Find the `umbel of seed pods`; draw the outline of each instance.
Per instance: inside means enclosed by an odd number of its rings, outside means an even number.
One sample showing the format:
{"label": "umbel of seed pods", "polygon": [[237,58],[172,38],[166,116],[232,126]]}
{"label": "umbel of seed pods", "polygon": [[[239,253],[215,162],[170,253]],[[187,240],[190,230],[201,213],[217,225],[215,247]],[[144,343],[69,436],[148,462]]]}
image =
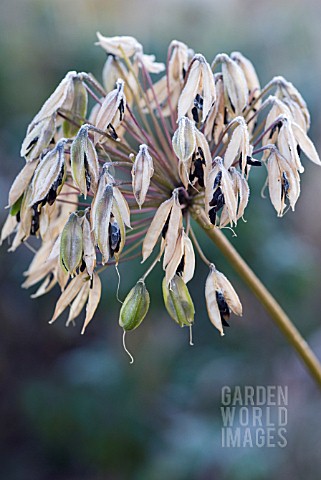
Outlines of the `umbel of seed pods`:
{"label": "umbel of seed pods", "polygon": [[[69,72],[30,123],[20,151],[26,162],[10,188],[8,205],[10,212],[2,230],[1,241],[10,238],[10,252],[22,244],[29,246],[29,237],[37,237],[39,246],[28,269],[23,287],[28,288],[40,283],[33,297],[44,295],[57,284],[61,291],[51,322],[69,307],[68,324],[74,321],[85,308],[84,332],[95,312],[101,297],[100,275],[105,268],[142,256],[143,263],[154,253],[154,260],[126,297],[120,311],[119,323],[125,332],[136,329],[146,316],[151,301],[145,282],[148,275],[161,259],[164,272],[162,287],[164,302],[168,314],[178,325],[192,327],[195,314],[193,302],[187,286],[195,271],[194,247],[210,269],[204,287],[209,319],[223,336],[231,313],[242,315],[242,306],[232,285],[207,257],[199,245],[192,221],[200,214],[207,219],[206,228],[234,228],[243,216],[249,199],[249,180],[252,168],[263,165],[267,170],[267,184],[272,204],[280,218],[290,207],[293,211],[300,194],[300,176],[304,170],[301,161],[302,153],[317,165],[321,163],[315,148],[307,134],[310,126],[310,116],[305,102],[296,88],[282,77],[275,77],[262,89],[252,63],[238,52],[217,55],[210,66],[203,55],[195,53],[182,42],[174,41],[169,46],[166,65],[156,62],[154,55],[144,54],[142,45],[132,37],[105,37],[98,33],[98,44],[107,54],[101,85],[91,74]],[[151,74],[160,74],[155,82]],[[38,247],[33,240],[31,249]]]}

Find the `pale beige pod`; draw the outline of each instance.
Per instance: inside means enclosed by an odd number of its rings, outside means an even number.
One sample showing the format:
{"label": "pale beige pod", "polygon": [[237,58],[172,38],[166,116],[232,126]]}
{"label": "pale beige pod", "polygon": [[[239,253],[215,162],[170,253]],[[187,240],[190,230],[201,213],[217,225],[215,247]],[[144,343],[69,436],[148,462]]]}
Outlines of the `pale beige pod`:
{"label": "pale beige pod", "polygon": [[133,192],[138,205],[139,205],[140,209],[144,202],[150,185],[150,181],[154,173],[153,162],[151,155],[149,153],[147,145],[143,144],[140,145],[138,154],[135,160],[131,171]]}

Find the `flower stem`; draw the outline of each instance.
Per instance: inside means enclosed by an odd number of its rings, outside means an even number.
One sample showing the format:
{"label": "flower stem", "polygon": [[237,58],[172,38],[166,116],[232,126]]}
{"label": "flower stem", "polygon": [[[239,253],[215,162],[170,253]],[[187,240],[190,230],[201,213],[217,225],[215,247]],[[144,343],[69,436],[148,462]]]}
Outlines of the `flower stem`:
{"label": "flower stem", "polygon": [[208,221],[204,210],[198,209],[191,212],[194,219],[204,230],[209,237],[220,250],[240,276],[249,287],[262,304],[273,320],[278,327],[286,337],[290,344],[294,347],[302,361],[305,363],[306,367],[321,389],[321,365],[318,359],[285,312],[247,264],[229,241],[218,228],[214,228]]}

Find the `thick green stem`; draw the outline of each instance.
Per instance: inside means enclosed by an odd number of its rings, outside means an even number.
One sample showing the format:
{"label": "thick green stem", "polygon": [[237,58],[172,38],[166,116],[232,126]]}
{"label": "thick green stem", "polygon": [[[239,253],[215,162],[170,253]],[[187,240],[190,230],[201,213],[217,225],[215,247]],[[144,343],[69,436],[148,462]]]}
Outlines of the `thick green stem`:
{"label": "thick green stem", "polygon": [[193,217],[228,260],[240,276],[249,287],[262,304],[280,330],[283,332],[290,344],[294,347],[302,361],[304,362],[308,370],[321,388],[321,365],[318,359],[312,351],[307,343],[293,324],[290,319],[267,289],[254,273],[225,236],[218,228],[214,228],[209,222],[205,213],[202,209],[192,212]]}

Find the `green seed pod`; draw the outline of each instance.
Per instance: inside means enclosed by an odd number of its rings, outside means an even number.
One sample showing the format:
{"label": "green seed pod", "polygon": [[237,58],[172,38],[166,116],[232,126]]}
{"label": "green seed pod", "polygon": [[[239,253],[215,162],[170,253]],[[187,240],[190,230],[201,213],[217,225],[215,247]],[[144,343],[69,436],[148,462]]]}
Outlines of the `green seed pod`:
{"label": "green seed pod", "polygon": [[143,280],[140,280],[131,290],[127,296],[121,308],[120,312],[119,321],[119,325],[126,331],[134,330],[139,326],[145,317],[148,311],[150,303],[150,298],[149,293],[147,289]]}
{"label": "green seed pod", "polygon": [[71,214],[66,224],[65,225],[61,235],[60,248],[60,261],[62,266],[65,271],[69,272],[72,276],[76,273],[76,269],[80,266],[82,262],[83,250],[83,240],[82,223],[83,219],[78,216],[77,212]]}
{"label": "green seed pod", "polygon": [[77,77],[73,77],[74,90],[74,94],[73,103],[70,109],[70,115],[75,124],[67,120],[63,121],[63,133],[65,137],[70,138],[77,134],[79,128],[78,125],[82,125],[85,121],[87,110],[88,96],[87,91],[82,81]]}
{"label": "green seed pod", "polygon": [[165,277],[163,280],[162,287],[165,306],[169,314],[181,327],[186,326],[191,326],[194,320],[195,309],[190,295],[187,287],[182,278],[176,274],[168,286]]}

